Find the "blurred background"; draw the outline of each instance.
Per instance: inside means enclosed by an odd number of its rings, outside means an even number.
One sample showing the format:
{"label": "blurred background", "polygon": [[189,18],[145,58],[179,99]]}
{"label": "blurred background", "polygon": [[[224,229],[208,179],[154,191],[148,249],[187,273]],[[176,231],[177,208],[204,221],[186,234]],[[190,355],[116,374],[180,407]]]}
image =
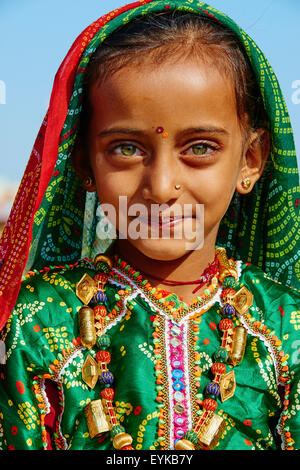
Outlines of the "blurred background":
{"label": "blurred background", "polygon": [[[126,0],[88,0],[84,2],[77,0],[0,0],[0,183],[0,233],[8,216],[14,197],[23,174],[36,136],[47,109],[55,73],[75,39],[85,27],[104,14],[130,2]],[[300,0],[250,0],[241,2],[240,0],[210,0],[210,4],[227,14],[239,24],[257,43],[268,58],[276,73],[285,98],[293,126],[299,163],[300,143],[300,63],[299,59],[300,31]]]}

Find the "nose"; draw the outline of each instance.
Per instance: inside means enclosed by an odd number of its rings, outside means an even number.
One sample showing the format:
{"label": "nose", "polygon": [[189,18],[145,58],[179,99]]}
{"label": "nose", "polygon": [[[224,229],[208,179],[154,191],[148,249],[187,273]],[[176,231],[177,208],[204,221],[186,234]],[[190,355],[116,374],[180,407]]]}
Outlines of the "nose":
{"label": "nose", "polygon": [[165,151],[159,153],[153,157],[152,162],[145,166],[145,170],[142,193],[144,199],[159,204],[169,204],[169,205],[177,199],[181,192],[180,186],[178,190],[178,185],[181,185],[181,178],[180,169],[174,155],[170,152]]}

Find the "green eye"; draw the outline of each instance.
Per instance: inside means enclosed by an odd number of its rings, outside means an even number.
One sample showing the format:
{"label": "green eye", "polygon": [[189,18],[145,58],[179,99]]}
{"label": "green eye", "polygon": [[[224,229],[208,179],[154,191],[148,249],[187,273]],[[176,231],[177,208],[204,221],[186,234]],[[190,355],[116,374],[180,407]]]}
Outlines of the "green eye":
{"label": "green eye", "polygon": [[203,144],[192,145],[192,150],[195,155],[203,155],[207,153],[208,147],[207,145]]}
{"label": "green eye", "polygon": [[124,145],[120,146],[121,153],[125,156],[132,156],[134,155],[136,151],[136,147],[128,144],[129,145]]}

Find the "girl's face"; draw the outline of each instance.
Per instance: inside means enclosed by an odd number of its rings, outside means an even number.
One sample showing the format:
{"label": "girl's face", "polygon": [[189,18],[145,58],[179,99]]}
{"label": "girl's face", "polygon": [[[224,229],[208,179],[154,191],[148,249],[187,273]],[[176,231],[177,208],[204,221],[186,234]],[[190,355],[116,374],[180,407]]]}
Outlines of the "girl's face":
{"label": "girl's face", "polygon": [[[244,136],[237,115],[233,81],[223,77],[214,67],[198,62],[185,60],[175,64],[166,64],[155,68],[148,65],[138,68],[125,67],[99,86],[96,82],[90,89],[91,119],[88,140],[88,150],[99,199],[103,203],[112,204],[116,210],[116,229],[121,230],[127,223],[128,233],[123,235],[134,247],[148,257],[159,260],[173,260],[187,254],[187,245],[192,241],[189,234],[201,231],[201,221],[197,207],[204,206],[204,247],[215,243],[220,222],[228,207],[236,188],[240,191],[240,184],[246,165]],[[165,204],[163,214],[177,207],[176,215],[185,213],[185,204],[193,208],[191,217],[179,218],[173,228],[169,221],[163,228],[169,230],[170,236],[151,238],[151,229],[146,220],[136,229],[144,235],[136,239],[129,232],[129,228],[135,217],[146,214],[137,212],[132,215],[121,209],[119,196],[126,196],[128,212],[133,204],[142,204],[150,218],[152,205]],[[175,238],[174,231],[182,235]],[[179,183],[180,189],[174,189]]]}

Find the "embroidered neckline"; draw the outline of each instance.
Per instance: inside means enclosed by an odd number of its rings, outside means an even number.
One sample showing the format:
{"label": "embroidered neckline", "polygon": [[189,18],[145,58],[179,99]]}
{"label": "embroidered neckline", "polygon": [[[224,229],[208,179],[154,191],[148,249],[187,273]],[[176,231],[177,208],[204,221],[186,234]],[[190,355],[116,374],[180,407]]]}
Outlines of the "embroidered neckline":
{"label": "embroidered neckline", "polygon": [[[189,302],[183,301],[182,297],[173,292],[157,287],[153,287],[150,283],[140,272],[136,270],[119,256],[116,253],[113,258],[113,265],[109,276],[115,281],[128,284],[142,292],[144,298],[173,320],[177,321],[190,314],[197,313],[204,307],[210,307],[218,300],[221,289],[221,285],[218,278],[219,272],[212,280],[212,284],[204,292],[202,296],[198,296]],[[229,260],[232,265],[237,268],[237,263],[232,260]]]}

